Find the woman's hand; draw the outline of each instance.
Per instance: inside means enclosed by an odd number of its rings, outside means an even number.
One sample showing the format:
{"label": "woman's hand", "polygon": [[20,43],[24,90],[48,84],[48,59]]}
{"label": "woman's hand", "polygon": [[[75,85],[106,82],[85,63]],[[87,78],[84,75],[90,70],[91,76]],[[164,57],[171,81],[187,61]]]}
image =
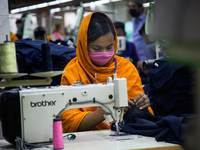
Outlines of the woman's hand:
{"label": "woman's hand", "polygon": [[138,109],[143,109],[149,107],[150,105],[150,101],[147,95],[142,93],[138,94],[138,95],[134,100],[134,104],[137,105],[135,106],[140,108]]}
{"label": "woman's hand", "polygon": [[126,113],[130,108],[131,110],[131,108],[134,104],[134,102],[130,100],[128,100],[128,107],[125,107],[124,109],[124,113]]}

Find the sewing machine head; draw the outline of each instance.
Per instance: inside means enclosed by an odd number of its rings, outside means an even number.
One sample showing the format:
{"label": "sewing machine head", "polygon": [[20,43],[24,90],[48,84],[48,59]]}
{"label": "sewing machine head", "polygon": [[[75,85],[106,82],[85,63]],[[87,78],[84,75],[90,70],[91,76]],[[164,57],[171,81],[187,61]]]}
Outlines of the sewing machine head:
{"label": "sewing machine head", "polygon": [[122,54],[126,49],[126,36],[118,36],[118,42],[116,55],[122,55]]}
{"label": "sewing machine head", "polygon": [[[100,106],[107,112],[107,116],[112,116],[105,118],[110,118],[118,123],[122,122],[123,116],[123,111],[124,107],[128,106],[127,95],[127,86],[125,78],[114,78],[114,82],[112,82],[112,78],[109,78],[107,83],[99,84],[80,85],[48,87],[28,88],[16,89],[8,91],[1,93],[0,98],[1,115],[0,118],[2,122],[3,134],[5,139],[9,142],[14,144],[17,136],[22,138],[25,141],[29,143],[34,143],[47,142],[52,140],[52,130],[53,119],[57,116],[61,115],[64,110],[78,108],[87,107]],[[117,132],[119,133],[119,129]]]}

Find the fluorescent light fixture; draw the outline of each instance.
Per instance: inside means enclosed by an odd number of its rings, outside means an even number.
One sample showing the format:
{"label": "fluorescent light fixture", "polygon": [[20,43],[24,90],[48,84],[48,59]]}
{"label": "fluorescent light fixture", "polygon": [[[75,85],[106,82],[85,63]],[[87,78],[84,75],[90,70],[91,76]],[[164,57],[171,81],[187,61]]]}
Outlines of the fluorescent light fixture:
{"label": "fluorescent light fixture", "polygon": [[37,8],[41,8],[49,6],[48,5],[48,3],[40,3],[42,4],[37,4]]}
{"label": "fluorescent light fixture", "polygon": [[94,5],[100,5],[105,4],[110,2],[110,0],[99,0],[101,1],[97,1],[93,2],[96,4]]}
{"label": "fluorescent light fixture", "polygon": [[30,5],[32,6],[28,6],[28,10],[33,10],[37,8],[37,5]]}
{"label": "fluorescent light fixture", "polygon": [[71,7],[70,6],[66,6],[65,9],[66,10],[70,10]]}
{"label": "fluorescent light fixture", "polygon": [[50,1],[52,2],[48,2],[48,6],[50,6],[60,4],[60,2],[58,1]]}
{"label": "fluorescent light fixture", "polygon": [[[23,11],[32,10],[34,9],[46,7],[59,4],[62,3],[64,3],[69,2],[74,0],[55,0],[47,3],[43,3],[35,5],[31,5],[31,6],[19,8],[11,10],[11,14],[18,13]],[[120,0],[99,0],[97,1],[91,2],[82,4],[83,7],[95,7],[96,5],[100,5],[112,2],[122,1]],[[68,7],[68,6],[64,9],[69,10],[71,8],[72,10],[77,8],[75,7]],[[149,3],[144,3],[144,5],[143,3],[144,7],[148,7],[149,5]],[[57,12],[61,11],[61,9],[59,10],[56,8],[55,12]]]}
{"label": "fluorescent light fixture", "polygon": [[100,1],[96,1],[87,3],[83,3],[82,6],[85,7],[90,7],[88,6],[92,7],[95,7],[95,5],[99,5],[104,4],[111,2],[115,2],[120,1],[122,0],[98,0]]}
{"label": "fluorescent light fixture", "polygon": [[28,7],[21,7],[23,8],[19,8],[19,10],[20,12],[25,11],[29,10],[28,9]]}
{"label": "fluorescent light fixture", "polygon": [[54,8],[50,10],[51,13],[60,12],[61,10],[61,8]]}
{"label": "fluorescent light fixture", "polygon": [[[150,3],[143,3],[143,7],[149,7]],[[153,3],[155,2],[150,2]]]}
{"label": "fluorescent light fixture", "polygon": [[20,12],[19,9],[13,9],[12,11],[11,9],[11,14],[12,14]]}
{"label": "fluorescent light fixture", "polygon": [[111,2],[115,2],[120,1],[122,0],[111,0]]}
{"label": "fluorescent light fixture", "polygon": [[95,10],[96,5],[95,2],[91,2],[90,4],[90,8],[91,10]]}
{"label": "fluorescent light fixture", "polygon": [[89,7],[90,6],[90,2],[88,3],[83,3],[82,6],[85,7]]}
{"label": "fluorescent light fixture", "polygon": [[53,16],[54,19],[62,19],[62,16]]}
{"label": "fluorescent light fixture", "polygon": [[64,3],[69,2],[74,0],[60,0],[60,3]]}

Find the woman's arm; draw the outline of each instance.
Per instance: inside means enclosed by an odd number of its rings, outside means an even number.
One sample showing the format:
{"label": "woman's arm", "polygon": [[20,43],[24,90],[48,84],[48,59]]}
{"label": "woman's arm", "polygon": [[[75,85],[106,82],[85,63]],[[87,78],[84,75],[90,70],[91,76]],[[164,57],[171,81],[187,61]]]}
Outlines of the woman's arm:
{"label": "woman's arm", "polygon": [[106,119],[104,117],[103,115],[106,113],[102,108],[98,107],[96,111],[89,113],[83,118],[77,130],[78,131],[83,131],[90,130],[94,127],[99,124]]}

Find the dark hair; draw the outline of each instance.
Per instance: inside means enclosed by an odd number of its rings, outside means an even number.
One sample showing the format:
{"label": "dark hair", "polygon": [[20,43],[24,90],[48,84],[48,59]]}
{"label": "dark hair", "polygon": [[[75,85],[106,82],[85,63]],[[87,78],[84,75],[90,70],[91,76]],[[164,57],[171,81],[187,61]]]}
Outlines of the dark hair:
{"label": "dark hair", "polygon": [[144,6],[142,5],[137,3],[138,7],[140,7],[140,8]]}
{"label": "dark hair", "polygon": [[18,24],[22,22],[21,19],[17,19],[16,22],[16,24]]}
{"label": "dark hair", "polygon": [[125,26],[123,22],[117,21],[113,23],[115,24],[114,25],[116,29],[119,28],[120,28],[125,32],[124,28],[125,30]]}
{"label": "dark hair", "polygon": [[39,27],[35,28],[34,33],[35,38],[39,37],[40,36],[44,36],[46,32],[46,30],[41,26],[37,26]]}
{"label": "dark hair", "polygon": [[29,13],[24,13],[23,15],[22,13],[21,19],[25,19],[25,18],[28,14]]}
{"label": "dark hair", "polygon": [[114,33],[113,34],[115,40],[115,35],[116,33],[113,25],[111,21],[104,15],[100,13],[94,13],[91,18],[91,20],[89,24],[87,35],[88,39],[87,38],[88,43],[90,43],[98,39],[99,37],[108,33],[110,32]]}

